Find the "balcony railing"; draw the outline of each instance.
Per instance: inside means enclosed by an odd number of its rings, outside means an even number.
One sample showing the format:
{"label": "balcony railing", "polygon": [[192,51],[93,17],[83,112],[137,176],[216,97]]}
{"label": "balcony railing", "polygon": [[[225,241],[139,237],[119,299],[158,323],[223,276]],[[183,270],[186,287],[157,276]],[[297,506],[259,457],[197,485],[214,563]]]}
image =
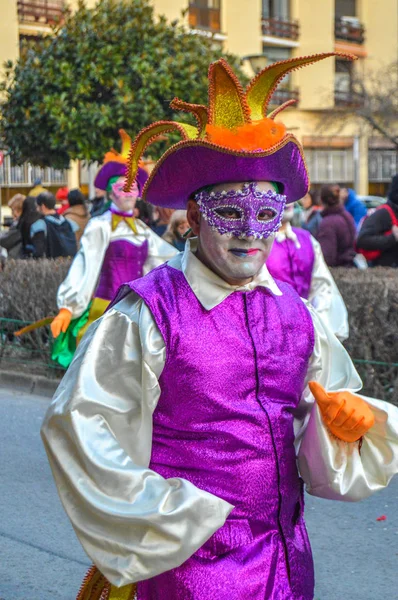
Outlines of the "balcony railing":
{"label": "balcony railing", "polygon": [[334,93],[335,105],[340,107],[353,108],[357,108],[363,106],[364,100],[362,96],[356,93],[351,90],[349,91],[335,90]]}
{"label": "balcony railing", "polygon": [[344,17],[339,17],[335,19],[335,39],[347,41],[359,44],[363,44],[365,41],[365,29],[363,25],[357,20],[353,18],[351,19]]}
{"label": "balcony railing", "polygon": [[49,24],[54,24],[59,22],[62,18],[62,14],[64,6],[64,0],[18,0],[17,4],[18,10],[18,17],[21,22]]}
{"label": "balcony railing", "polygon": [[204,29],[215,32],[220,32],[221,26],[220,9],[216,8],[204,7],[199,4],[191,3],[189,6],[189,24],[192,29]]}
{"label": "balcony railing", "polygon": [[289,100],[294,99],[298,102],[299,100],[299,89],[282,88],[278,88],[273,94],[271,98],[270,105],[273,106],[279,106]]}
{"label": "balcony railing", "polygon": [[299,25],[297,21],[289,21],[283,20],[279,18],[262,18],[262,35],[269,36],[287,39],[296,40],[299,38]]}

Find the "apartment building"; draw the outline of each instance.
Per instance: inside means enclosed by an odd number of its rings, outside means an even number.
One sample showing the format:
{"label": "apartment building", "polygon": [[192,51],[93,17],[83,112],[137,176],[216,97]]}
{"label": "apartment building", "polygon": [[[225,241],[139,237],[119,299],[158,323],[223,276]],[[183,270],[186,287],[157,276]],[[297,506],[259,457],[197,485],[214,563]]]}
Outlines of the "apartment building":
{"label": "apartment building", "polygon": [[[170,20],[180,19],[196,34],[210,37],[225,50],[236,54],[242,58],[242,64],[250,75],[275,61],[314,53],[335,51],[348,52],[357,56],[358,60],[354,63],[331,59],[293,73],[283,81],[273,100],[277,105],[291,98],[297,99],[296,106],[285,111],[283,118],[285,123],[303,143],[312,180],[314,186],[337,181],[356,188],[362,194],[384,194],[392,175],[398,172],[397,153],[384,138],[369,135],[352,119],[334,121],[329,115],[337,110],[342,116],[354,103],[351,84],[355,72],[364,74],[398,60],[398,0],[256,0],[152,0],[157,15],[163,14]],[[62,9],[63,0],[2,0],[2,19],[0,23],[0,61],[18,57],[20,40],[25,36],[33,36],[50,31],[50,24],[57,19]],[[36,176],[42,172],[28,165],[14,167],[6,158],[0,170],[0,185],[13,185],[13,181]],[[66,174],[44,169],[43,179],[58,178],[59,184]],[[78,175],[76,169],[69,175],[70,182],[78,184]],[[95,0],[86,0],[89,6],[95,5]],[[78,0],[69,0],[73,7]]]}
{"label": "apartment building", "polygon": [[[185,18],[188,26],[199,34],[211,35],[225,50],[238,54],[251,75],[268,64],[291,57],[322,52],[338,51],[353,54],[359,58],[354,64],[339,60],[328,60],[293,73],[283,82],[274,96],[275,105],[292,98],[297,100],[296,107],[285,111],[283,120],[304,145],[312,182],[315,186],[336,181],[354,187],[362,194],[384,195],[392,175],[398,172],[397,153],[385,139],[369,135],[352,118],[345,122],[344,115],[356,100],[353,96],[351,83],[355,73],[366,74],[398,60],[398,4],[397,0],[290,0],[189,0],[189,10]],[[187,0],[154,0],[155,10],[171,19],[177,18],[187,6]],[[343,118],[332,119],[337,111]]]}

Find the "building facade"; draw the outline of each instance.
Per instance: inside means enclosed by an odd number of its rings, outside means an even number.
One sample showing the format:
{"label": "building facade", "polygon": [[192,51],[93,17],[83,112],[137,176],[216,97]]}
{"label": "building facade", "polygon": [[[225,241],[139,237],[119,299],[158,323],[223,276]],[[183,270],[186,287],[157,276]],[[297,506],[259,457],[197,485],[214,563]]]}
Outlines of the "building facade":
{"label": "building facade", "polygon": [[[287,109],[283,117],[285,123],[303,143],[313,186],[336,181],[356,188],[359,193],[384,195],[392,175],[396,173],[398,168],[396,151],[382,137],[370,137],[354,119],[332,119],[336,110],[342,117],[353,104],[352,80],[355,73],[366,74],[398,60],[398,0],[289,0],[166,0],[152,0],[157,15],[165,15],[170,21],[180,19],[196,34],[209,36],[225,50],[241,56],[243,65],[249,75],[275,61],[315,53],[337,51],[352,53],[359,58],[354,64],[332,59],[295,72],[285,79],[274,96],[275,105],[292,98],[297,99],[296,107]],[[18,58],[21,39],[51,32],[51,25],[60,18],[64,0],[2,0],[2,18],[0,22],[0,61]],[[6,159],[0,169],[0,185],[14,187],[32,183],[31,179],[36,172],[34,167],[13,165]],[[66,175],[49,169],[44,175],[56,185],[62,185]],[[69,185],[79,185],[79,172],[76,167],[69,172]],[[77,6],[77,0],[69,0],[71,6]],[[85,0],[92,7],[96,0]]]}
{"label": "building facade", "polygon": [[303,143],[313,185],[318,186],[324,183],[337,182],[354,188],[361,194],[385,195],[391,178],[398,170],[397,153],[387,140],[380,137],[371,137],[354,118],[344,118],[355,101],[352,91],[353,78],[378,70],[398,60],[398,0],[385,0],[378,2],[371,0],[248,0],[243,3],[239,0],[153,0],[157,12],[171,19],[178,18],[184,10],[189,9],[183,18],[192,30],[209,35],[220,42],[225,50],[239,55],[251,75],[268,64],[288,58],[316,53],[337,51],[354,55],[359,59],[352,64],[342,60],[328,60],[293,73],[283,82],[273,99],[276,105],[294,97],[297,103],[295,108],[287,109],[283,116],[284,122]]}

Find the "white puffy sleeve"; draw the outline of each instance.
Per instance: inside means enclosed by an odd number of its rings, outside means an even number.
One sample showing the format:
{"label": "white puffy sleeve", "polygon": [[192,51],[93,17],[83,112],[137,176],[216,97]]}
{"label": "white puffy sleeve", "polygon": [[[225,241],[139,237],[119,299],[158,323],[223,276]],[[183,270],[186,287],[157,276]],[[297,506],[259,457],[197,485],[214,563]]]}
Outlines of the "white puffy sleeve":
{"label": "white puffy sleeve", "polygon": [[113,585],[120,586],[149,578],[183,564],[222,524],[233,507],[223,500],[196,487],[187,480],[179,478],[165,479],[149,468],[152,443],[152,416],[160,395],[158,379],[165,364],[165,347],[161,336],[146,305],[138,297],[131,293],[91,326],[79,346],[73,361],[57,391],[43,423],[42,436],[62,503],[87,554]]}
{"label": "white puffy sleeve", "polygon": [[[337,439],[324,424],[319,410],[307,385],[295,416],[296,449],[298,454],[298,464],[300,473],[305,482],[308,493],[324,498],[347,501],[356,501],[367,497],[387,485],[393,476],[398,473],[398,408],[388,403],[364,396],[360,396],[370,405],[375,417],[375,424],[359,442],[349,443]],[[310,306],[315,329],[315,346],[305,384],[312,380],[319,382],[328,392],[346,390],[356,393],[361,389],[362,383],[347,352],[323,321],[318,316]]]}
{"label": "white puffy sleeve", "polygon": [[322,317],[339,340],[343,341],[349,337],[348,313],[343,299],[335,282],[331,273],[324,260],[320,244],[311,236],[311,241],[313,246],[315,255],[312,275],[311,285],[308,299],[312,305]]}
{"label": "white puffy sleeve", "polygon": [[65,308],[71,311],[73,319],[81,316],[88,306],[94,293],[98,280],[105,254],[109,244],[110,238],[110,223],[101,218],[92,218],[86,227],[80,242],[80,248],[74,258],[66,278],[59,287],[57,295],[57,301],[58,309]]}
{"label": "white puffy sleeve", "polygon": [[148,227],[144,225],[146,229],[146,236],[148,240],[148,257],[144,265],[144,275],[169,260],[177,254],[178,254],[178,250],[155,233]]}

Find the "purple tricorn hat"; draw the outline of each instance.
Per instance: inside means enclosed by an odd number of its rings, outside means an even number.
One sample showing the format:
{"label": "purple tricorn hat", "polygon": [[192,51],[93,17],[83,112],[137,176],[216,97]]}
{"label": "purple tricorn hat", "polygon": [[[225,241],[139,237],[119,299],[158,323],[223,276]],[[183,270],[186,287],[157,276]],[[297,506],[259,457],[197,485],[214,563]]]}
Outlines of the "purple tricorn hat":
{"label": "purple tricorn hat", "polygon": [[354,56],[332,52],[285,60],[266,67],[249,84],[245,92],[227,62],[222,59],[209,66],[209,106],[190,104],[174,98],[170,108],[194,114],[197,126],[171,121],[160,121],[142,130],[133,143],[129,157],[125,190],[129,189],[138,171],[140,158],[148,145],[167,132],[179,132],[183,139],[169,148],[156,164],[142,192],[143,199],[157,206],[178,209],[186,208],[187,201],[196,191],[205,186],[233,182],[268,181],[277,182],[288,203],[301,199],[308,192],[310,183],[301,143],[274,117],[296,101],[290,100],[267,115],[267,110],[272,96],[277,86],[288,72],[333,56],[353,60]]}
{"label": "purple tricorn hat", "polygon": [[[109,180],[114,177],[121,177],[126,175],[127,171],[127,162],[132,143],[129,135],[123,130],[118,131],[122,141],[122,152],[120,153],[113,149],[106,153],[103,164],[97,174],[94,183],[95,187],[104,191],[106,191],[108,186]],[[138,168],[135,178],[139,189],[140,195],[148,178],[148,175],[144,168],[138,167]]]}

